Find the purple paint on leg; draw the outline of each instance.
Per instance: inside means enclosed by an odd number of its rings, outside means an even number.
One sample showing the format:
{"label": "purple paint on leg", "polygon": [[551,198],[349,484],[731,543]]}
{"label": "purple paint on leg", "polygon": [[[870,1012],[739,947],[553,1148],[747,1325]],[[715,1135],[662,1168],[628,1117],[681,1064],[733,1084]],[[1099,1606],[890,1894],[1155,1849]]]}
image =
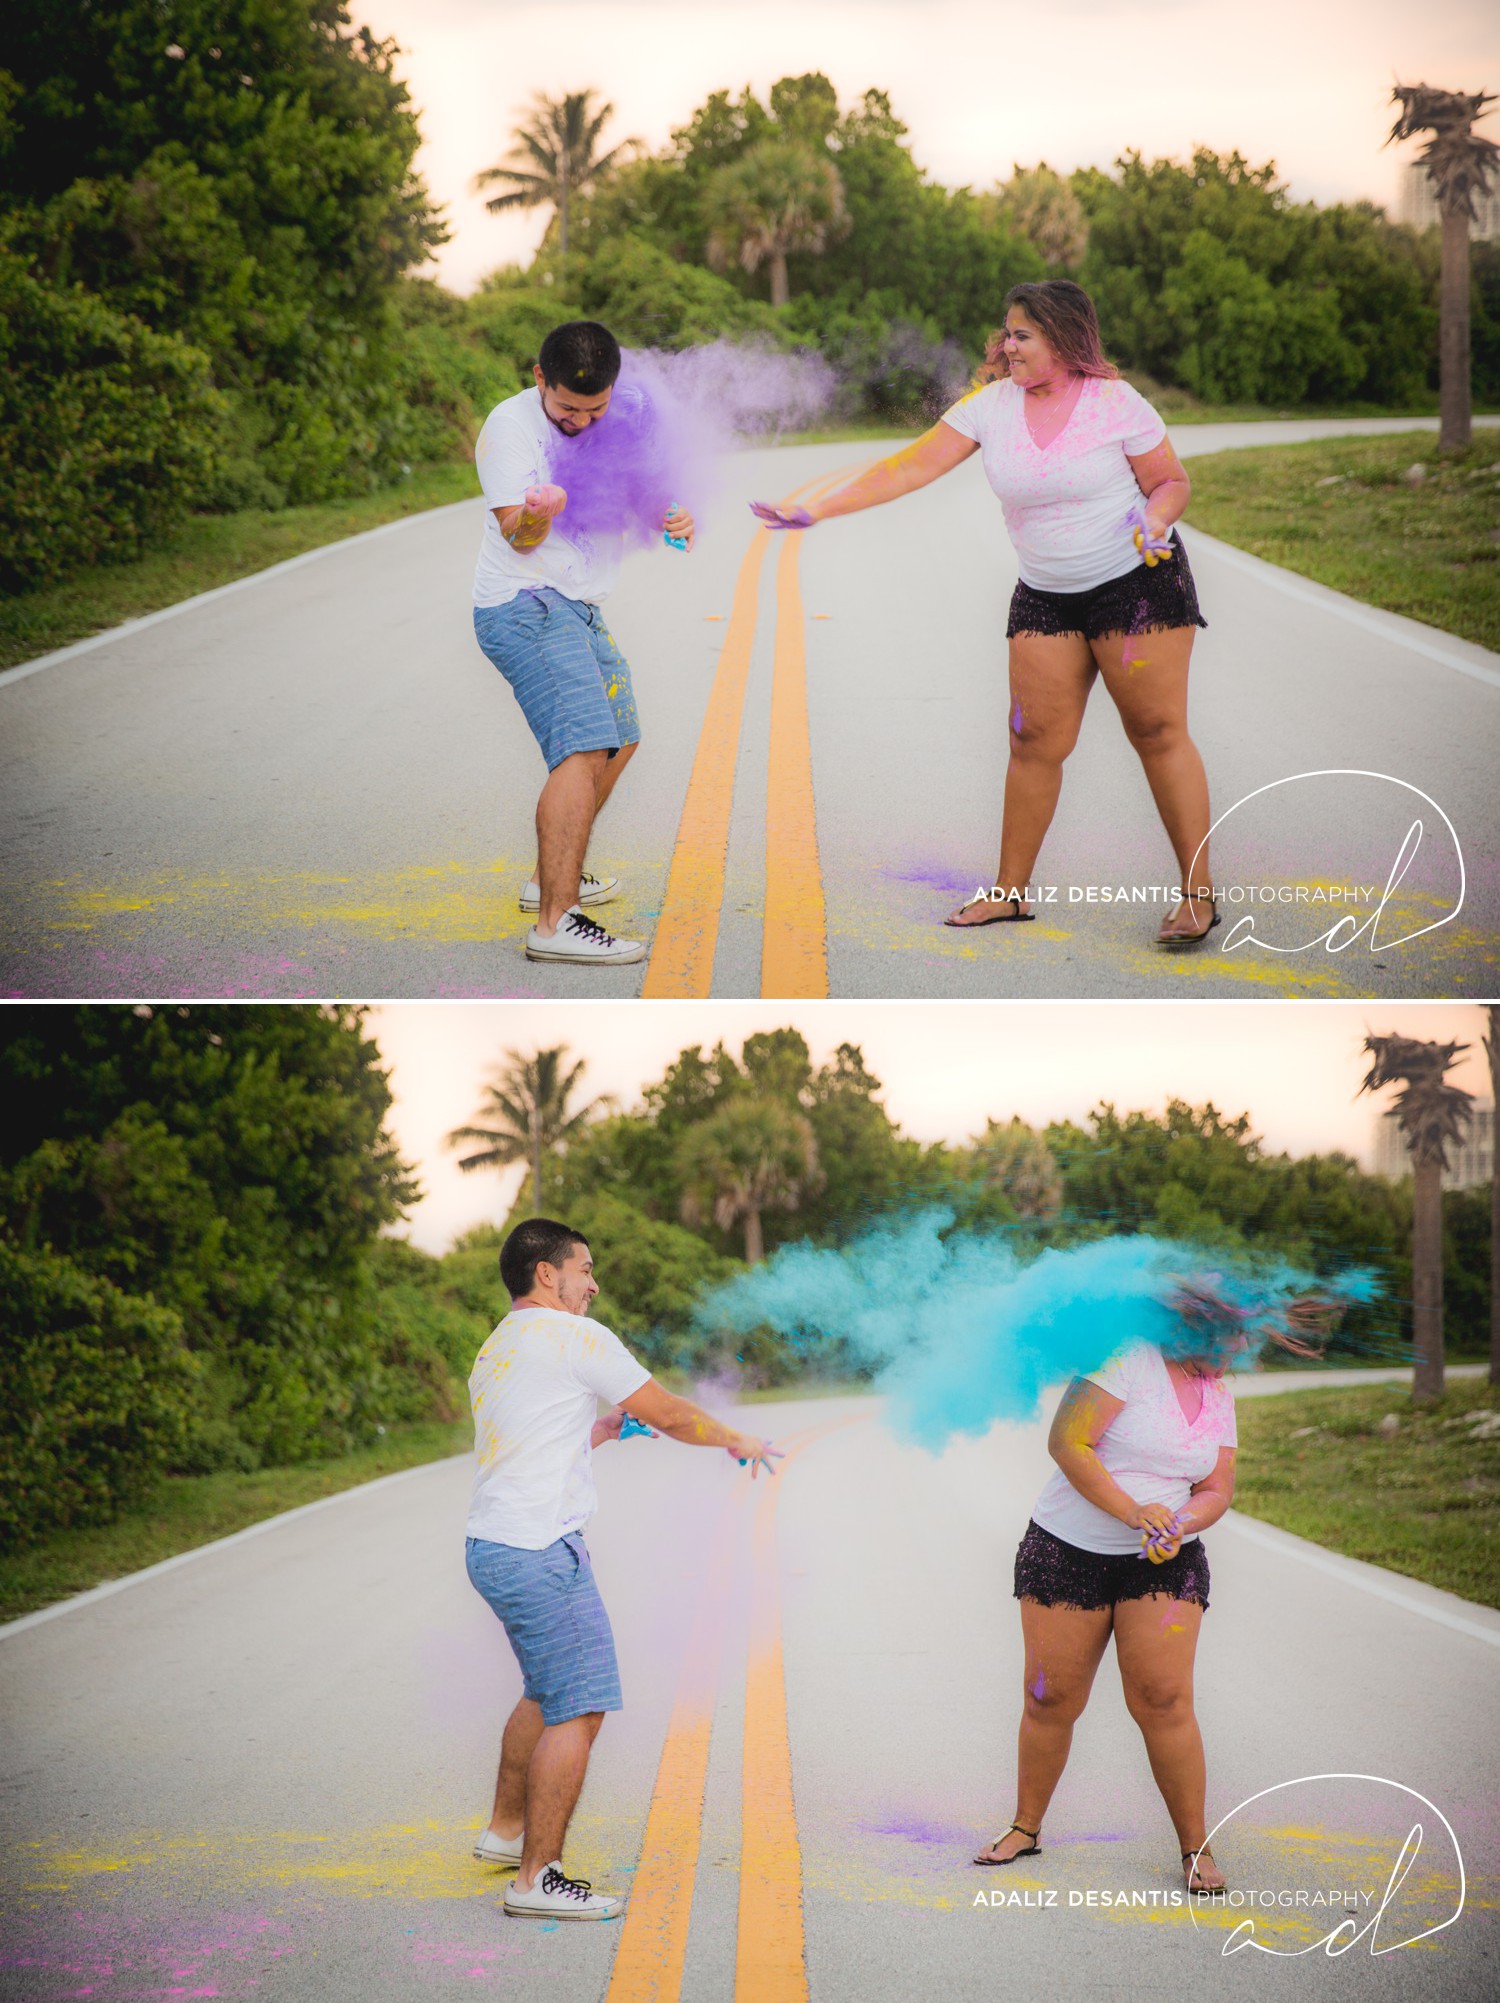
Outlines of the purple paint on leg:
{"label": "purple paint on leg", "polygon": [[1041,1701],[1045,1694],[1045,1678],[1043,1673],[1039,1671],[1034,1682],[1030,1687],[1030,1694],[1036,1701]]}
{"label": "purple paint on leg", "polygon": [[1010,727],[1013,733],[1020,735],[1023,723],[1022,709],[1019,701],[1017,699],[1010,720]]}

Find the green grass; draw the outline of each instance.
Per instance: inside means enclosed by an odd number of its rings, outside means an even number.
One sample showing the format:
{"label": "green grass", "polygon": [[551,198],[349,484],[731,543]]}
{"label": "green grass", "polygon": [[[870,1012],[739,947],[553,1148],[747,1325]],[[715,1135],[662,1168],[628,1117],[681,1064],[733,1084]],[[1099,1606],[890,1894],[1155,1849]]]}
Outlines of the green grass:
{"label": "green grass", "polygon": [[269,1517],[403,1469],[472,1450],[472,1424],[466,1420],[395,1428],[377,1444],[335,1460],[255,1472],[166,1478],[150,1503],[108,1525],[65,1532],[31,1549],[0,1559],[0,1620],[8,1620],[230,1534]]}
{"label": "green grass", "polygon": [[[1216,535],[1348,592],[1492,646],[1500,644],[1500,572],[1496,571],[1500,484],[1485,477],[1463,482],[1472,468],[1500,458],[1500,436],[1486,432],[1465,460],[1437,471],[1422,490],[1402,488],[1397,477],[1420,451],[1432,455],[1432,442],[1398,438],[1242,450],[1193,461],[1193,520]],[[464,461],[419,467],[399,486],[351,502],[193,518],[150,555],[135,563],[91,568],[66,582],[0,602],[0,671],[348,536],[475,495],[472,467]],[[1367,409],[1282,412],[1251,406],[1203,406],[1172,391],[1156,397],[1172,426],[1293,416],[1392,415]],[[914,426],[891,423],[814,430],[782,436],[779,444],[882,443],[912,436]],[[1351,476],[1343,487],[1318,488],[1315,481],[1330,474]]]}
{"label": "green grass", "polygon": [[452,502],[477,498],[473,467],[466,461],[419,467],[401,485],[356,500],[275,511],[249,510],[227,515],[193,517],[153,553],[135,563],[90,568],[63,583],[0,602],[0,669],[7,668],[345,537]]}
{"label": "green grass", "polygon": [[[1465,454],[1439,460],[1435,438],[1400,435],[1237,450],[1192,459],[1188,467],[1193,489],[1187,522],[1271,562],[1365,601],[1491,648],[1500,648],[1500,432],[1486,428]],[[1425,480],[1408,486],[1401,476],[1416,462],[1426,466]]]}
{"label": "green grass", "polygon": [[[1440,1408],[1416,1412],[1402,1386],[1288,1392],[1240,1402],[1236,1509],[1343,1554],[1380,1565],[1482,1604],[1500,1607],[1500,1416],[1487,1439],[1474,1430],[1484,1414],[1500,1414],[1500,1390],[1479,1380],[1454,1381]],[[1379,1428],[1388,1413],[1399,1418],[1399,1430],[1387,1438]]]}

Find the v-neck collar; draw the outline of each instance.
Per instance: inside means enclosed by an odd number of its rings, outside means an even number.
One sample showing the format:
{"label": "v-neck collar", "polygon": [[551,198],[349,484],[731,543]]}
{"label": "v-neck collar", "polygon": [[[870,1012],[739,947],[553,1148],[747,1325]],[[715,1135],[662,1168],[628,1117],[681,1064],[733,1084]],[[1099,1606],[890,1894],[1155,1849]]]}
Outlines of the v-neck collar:
{"label": "v-neck collar", "polygon": [[1044,444],[1037,439],[1029,424],[1025,399],[1027,393],[1023,388],[1020,392],[1022,400],[1019,414],[1021,423],[1027,439],[1034,450],[1043,455],[1049,453],[1071,427],[1077,416],[1080,405],[1088,389],[1090,378],[1083,376],[1080,381],[1073,404],[1063,423]]}
{"label": "v-neck collar", "polygon": [[1208,1388],[1211,1380],[1205,1377],[1199,1380],[1203,1388],[1198,1415],[1195,1419],[1189,1420],[1178,1395],[1177,1387],[1171,1377],[1166,1358],[1160,1350],[1154,1350],[1165,1384],[1165,1392],[1188,1433],[1195,1432],[1203,1424],[1208,1412]]}

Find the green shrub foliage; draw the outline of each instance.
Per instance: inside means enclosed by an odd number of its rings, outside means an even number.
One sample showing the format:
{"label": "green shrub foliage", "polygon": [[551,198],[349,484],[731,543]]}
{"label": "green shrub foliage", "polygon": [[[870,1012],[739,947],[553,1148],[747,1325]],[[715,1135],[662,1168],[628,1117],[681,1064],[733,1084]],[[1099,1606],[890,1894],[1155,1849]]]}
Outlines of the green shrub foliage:
{"label": "green shrub foliage", "polygon": [[17,257],[0,255],[0,589],[19,591],[56,580],[82,564],[128,560],[211,495],[224,463],[221,435],[228,404],[211,386],[209,358],[178,335],[159,333],[78,287],[60,288],[30,275]]}
{"label": "green shrub foliage", "polygon": [[108,1520],[149,1490],[156,1477],[182,1453],[190,1434],[195,1402],[195,1374],[178,1315],[147,1297],[130,1294],[54,1252],[21,1253],[0,1240],[0,1428],[0,1548],[27,1544],[50,1532]]}

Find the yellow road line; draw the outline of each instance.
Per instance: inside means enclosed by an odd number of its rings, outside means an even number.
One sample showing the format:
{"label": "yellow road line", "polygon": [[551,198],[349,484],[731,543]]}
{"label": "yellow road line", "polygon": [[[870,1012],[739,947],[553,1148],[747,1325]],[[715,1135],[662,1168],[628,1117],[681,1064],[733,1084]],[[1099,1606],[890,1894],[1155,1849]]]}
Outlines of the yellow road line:
{"label": "yellow road line", "polygon": [[[826,909],[818,848],[807,698],[805,619],[799,577],[801,536],[791,536],[780,553],[776,578],[777,612],[767,791],[765,851],[766,879],[760,993],[766,998],[827,998],[828,990]],[[820,488],[820,494],[845,479],[846,468]]]}
{"label": "yellow road line", "polygon": [[605,2003],[676,2003],[680,1990],[697,1865],[714,1704],[719,1681],[728,1612],[736,1570],[732,1561],[740,1523],[740,1501],[749,1477],[736,1484],[711,1544],[706,1566],[707,1582],[693,1621],[658,1770],[642,1844]]}
{"label": "yellow road line", "polygon": [[789,538],[779,557],[776,579],[777,613],[766,808],[764,925],[760,992],[767,997],[827,997],[828,989],[825,906],[817,841],[807,704],[804,612],[798,574],[801,536]]}
{"label": "yellow road line", "polygon": [[[802,1861],[793,1794],[781,1629],[779,1570],[775,1525],[780,1476],[757,1500],[753,1532],[754,1575],[745,1709],[742,1778],[742,1837],[734,2003],[804,2003],[808,1995],[802,1903]],[[827,1433],[866,1420],[863,1414],[824,1425],[798,1443],[799,1452]]]}
{"label": "yellow road line", "polygon": [[[722,902],[730,820],[744,704],[756,628],[760,574],[771,532],[756,528],[737,578],[730,618],[703,721],[679,825],[666,890],[655,931],[642,992],[644,998],[704,998],[709,996]],[[804,482],[779,504],[787,505],[816,482]]]}

